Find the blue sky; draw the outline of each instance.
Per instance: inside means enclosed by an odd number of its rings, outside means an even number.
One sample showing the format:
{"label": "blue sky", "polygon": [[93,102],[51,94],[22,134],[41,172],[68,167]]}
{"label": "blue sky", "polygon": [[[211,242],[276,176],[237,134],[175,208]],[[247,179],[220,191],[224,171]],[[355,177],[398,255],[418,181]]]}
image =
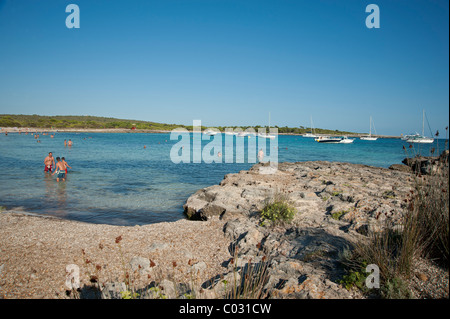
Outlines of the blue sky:
{"label": "blue sky", "polygon": [[[0,113],[54,115],[90,115],[145,120],[166,123],[190,124],[199,118],[205,126],[248,125],[268,124],[270,111],[272,125],[296,127],[309,126],[311,115],[316,127],[367,132],[371,115],[378,134],[398,135],[422,130],[422,110],[425,109],[431,128],[444,134],[449,121],[449,0],[369,0],[310,0],[306,1],[266,0],[161,0],[157,1],[79,0],[0,0]],[[80,7],[80,29],[68,29],[65,24],[66,16],[65,8],[72,2]],[[380,7],[380,29],[367,29],[365,7],[372,2]]]}

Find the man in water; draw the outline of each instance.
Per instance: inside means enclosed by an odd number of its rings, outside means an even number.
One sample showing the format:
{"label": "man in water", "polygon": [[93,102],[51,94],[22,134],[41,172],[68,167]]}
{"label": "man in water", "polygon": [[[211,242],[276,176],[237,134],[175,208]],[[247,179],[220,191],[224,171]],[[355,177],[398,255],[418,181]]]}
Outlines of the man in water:
{"label": "man in water", "polygon": [[73,142],[71,140],[70,138],[67,144],[70,148],[73,144]]}
{"label": "man in water", "polygon": [[59,182],[60,177],[64,182],[65,180],[65,170],[66,168],[64,164],[58,156],[56,159],[57,160],[56,167],[55,171],[52,173],[52,177],[55,173],[58,173],[57,178],[57,182]]}
{"label": "man in water", "polygon": [[55,165],[55,161],[52,155],[52,152],[49,152],[49,154],[44,160],[44,164],[45,166],[44,171],[47,172],[51,172],[54,165]]}

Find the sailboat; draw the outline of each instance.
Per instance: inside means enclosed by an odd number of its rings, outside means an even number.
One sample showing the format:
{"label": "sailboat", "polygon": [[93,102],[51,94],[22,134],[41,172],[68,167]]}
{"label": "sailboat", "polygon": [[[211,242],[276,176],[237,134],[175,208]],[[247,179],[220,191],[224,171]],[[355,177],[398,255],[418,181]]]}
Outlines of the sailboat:
{"label": "sailboat", "polygon": [[[268,134],[264,133],[260,133],[259,132],[258,137],[265,138],[274,139],[275,137],[275,135]],[[270,111],[269,113],[269,133],[270,131]]]}
{"label": "sailboat", "polygon": [[313,126],[312,115],[311,117],[311,131],[312,132],[303,134],[303,137],[311,137],[316,138],[319,136],[315,134],[315,130]]}
{"label": "sailboat", "polygon": [[375,132],[376,135],[375,125],[374,127],[373,121],[371,116],[370,115],[369,131],[369,135],[367,136],[361,136],[360,139],[362,140],[373,141],[377,140],[377,137],[372,137],[371,131],[372,125],[373,125]]}
{"label": "sailboat", "polygon": [[411,143],[432,143],[434,142],[434,138],[430,138],[425,136],[424,133],[424,128],[425,114],[425,110],[423,110],[423,118],[422,133],[421,135],[416,133],[416,134],[408,136],[408,139],[406,139],[406,142]]}

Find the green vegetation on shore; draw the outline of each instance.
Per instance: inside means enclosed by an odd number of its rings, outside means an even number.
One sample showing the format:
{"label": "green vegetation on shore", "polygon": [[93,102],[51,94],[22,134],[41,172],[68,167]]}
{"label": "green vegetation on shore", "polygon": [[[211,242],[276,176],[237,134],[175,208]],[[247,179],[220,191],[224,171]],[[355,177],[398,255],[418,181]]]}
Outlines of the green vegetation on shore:
{"label": "green vegetation on shore", "polygon": [[[177,128],[184,128],[191,131],[193,126],[174,124],[168,124],[137,120],[119,119],[114,118],[90,116],[56,116],[24,115],[0,114],[0,127],[34,128],[57,129],[131,129],[134,127],[139,130],[170,131]],[[282,127],[274,126],[280,133],[303,134],[311,130],[302,126],[296,127]],[[318,134],[328,134],[348,135],[356,133],[343,131],[316,128],[315,131]],[[224,133],[226,128],[232,128],[234,129],[239,127],[243,130],[252,127],[256,131],[260,128],[266,127],[258,125],[256,126],[221,126],[215,127]],[[206,129],[207,127],[202,126],[202,129]]]}

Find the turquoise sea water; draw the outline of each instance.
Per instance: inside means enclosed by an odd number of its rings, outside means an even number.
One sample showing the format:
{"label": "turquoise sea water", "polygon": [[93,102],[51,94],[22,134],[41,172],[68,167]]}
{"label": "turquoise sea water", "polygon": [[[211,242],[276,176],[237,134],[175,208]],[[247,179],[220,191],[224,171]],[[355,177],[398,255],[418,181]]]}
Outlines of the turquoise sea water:
{"label": "turquoise sea water", "polygon": [[[41,144],[37,142],[32,135],[10,133],[0,135],[0,205],[10,209],[15,209],[19,207],[25,211],[87,222],[126,225],[146,224],[167,221],[173,221],[184,218],[182,206],[189,196],[201,188],[219,183],[226,174],[249,169],[254,163],[186,163],[174,164],[170,157],[170,150],[178,140],[170,141],[170,134],[147,133],[56,133],[54,137],[40,135]],[[351,144],[319,144],[311,138],[280,135],[278,139],[278,162],[290,162],[320,160],[350,162],[382,167],[388,167],[392,164],[401,162],[405,157],[404,145],[408,147],[407,143],[399,139],[379,139],[375,141],[364,141],[357,139]],[[43,160],[51,150],[54,157],[63,156],[71,167],[66,182],[56,182],[56,175],[45,174]],[[432,147],[442,150],[444,146],[444,140],[440,140],[431,145],[415,145],[414,151],[428,156]],[[70,148],[64,146],[63,139],[71,139],[75,144]],[[270,150],[269,139],[261,139]],[[202,141],[204,146],[210,141]],[[225,146],[221,152],[225,155]]]}

